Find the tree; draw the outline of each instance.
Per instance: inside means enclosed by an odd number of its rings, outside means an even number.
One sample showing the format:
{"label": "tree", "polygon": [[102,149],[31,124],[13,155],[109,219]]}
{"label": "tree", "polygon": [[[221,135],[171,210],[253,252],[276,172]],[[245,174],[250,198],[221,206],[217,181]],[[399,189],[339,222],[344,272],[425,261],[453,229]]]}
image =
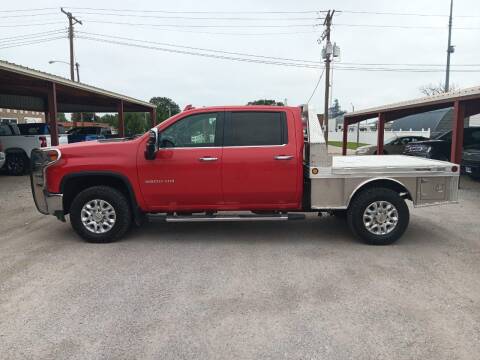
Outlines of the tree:
{"label": "tree", "polygon": [[100,117],[94,113],[92,112],[84,112],[80,113],[72,113],[71,119],[73,120],[71,121],[75,121],[94,122],[98,122],[100,119]]}
{"label": "tree", "polygon": [[259,100],[251,101],[246,104],[249,105],[260,105],[277,106],[284,106],[284,103],[282,102],[278,102],[274,100],[261,99]]}
{"label": "tree", "polygon": [[[146,132],[150,127],[150,123],[149,119],[145,113],[129,112],[124,113],[125,119],[125,136],[132,136],[138,134],[142,134]],[[100,122],[105,123],[109,125],[113,128],[118,129],[118,114],[104,114],[99,120]]]}
{"label": "tree", "polygon": [[180,113],[180,109],[179,105],[169,98],[165,97],[153,97],[150,99],[150,103],[156,105],[157,109],[157,123],[161,123],[168,118],[179,113]]}
{"label": "tree", "polygon": [[67,120],[65,114],[66,113],[57,113],[57,120],[61,122],[66,122]]}
{"label": "tree", "polygon": [[[439,84],[432,84],[432,83],[425,85],[421,86],[419,89],[421,93],[427,96],[432,96],[440,94],[445,93],[445,85],[441,82],[437,83]],[[449,91],[455,91],[458,87],[454,84],[453,84],[449,86]]]}
{"label": "tree", "polygon": [[347,112],[343,110],[342,111],[340,104],[339,106],[339,101],[338,99],[334,99],[333,107],[332,105],[329,109],[329,117],[331,118],[335,118],[343,115]]}

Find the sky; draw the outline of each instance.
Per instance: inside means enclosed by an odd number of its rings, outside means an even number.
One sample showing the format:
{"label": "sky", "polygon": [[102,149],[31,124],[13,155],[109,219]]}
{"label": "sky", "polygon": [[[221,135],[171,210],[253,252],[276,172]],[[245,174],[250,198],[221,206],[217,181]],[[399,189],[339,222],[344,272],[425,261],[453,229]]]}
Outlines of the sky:
{"label": "sky", "polygon": [[[246,0],[233,2],[216,0],[191,1],[181,0],[167,2],[150,0],[122,1],[19,0],[2,4],[0,11],[0,59],[69,78],[69,67],[62,63],[48,64],[49,60],[68,61],[69,55],[66,35],[67,17],[59,11],[62,5],[84,23],[76,25],[75,56],[80,66],[80,76],[82,82],[147,101],[154,96],[169,96],[183,108],[187,104],[198,106],[245,104],[249,101],[264,98],[288,102],[292,107],[304,103],[310,98],[322,71],[320,38],[323,31],[323,11],[335,8],[331,38],[341,48],[341,56],[334,61],[332,83],[332,98],[338,98],[342,108],[349,111],[420,97],[419,87],[431,83],[444,82],[450,0],[357,1],[351,0],[320,1]],[[460,88],[480,85],[480,2],[476,0],[455,0],[452,42],[456,47],[451,61],[453,70],[467,71],[451,72],[451,83]],[[258,55],[247,59],[295,64],[290,66],[196,56],[189,53],[206,53],[198,48],[217,50],[208,55],[247,58],[242,54]],[[310,102],[319,112],[323,111],[324,82],[323,78]],[[371,71],[378,68],[406,69],[410,71]],[[267,59],[259,56],[293,59],[289,60]],[[221,53],[217,51],[240,53],[240,55]],[[50,40],[34,44],[34,40]],[[132,47],[125,43],[143,46]]]}

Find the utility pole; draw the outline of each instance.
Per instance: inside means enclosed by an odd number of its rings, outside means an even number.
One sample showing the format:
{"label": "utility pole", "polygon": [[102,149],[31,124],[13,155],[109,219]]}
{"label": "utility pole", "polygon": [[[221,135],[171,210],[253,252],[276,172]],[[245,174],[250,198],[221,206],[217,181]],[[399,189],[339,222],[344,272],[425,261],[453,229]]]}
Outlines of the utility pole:
{"label": "utility pole", "polygon": [[324,113],[325,137],[326,144],[328,148],[329,116],[328,112],[329,108],[329,101],[330,79],[330,64],[332,60],[333,52],[333,47],[330,40],[331,38],[331,28],[332,20],[335,10],[328,10],[327,14],[324,21],[324,25],[326,28],[322,36],[322,40],[326,40],[326,45],[324,49],[325,69],[325,90]]}
{"label": "utility pole", "polygon": [[[66,11],[62,8],[61,7],[61,12],[65,14],[67,16],[69,23],[69,34],[70,56],[70,76],[72,81],[75,81],[74,76],[74,67],[75,63],[74,56],[74,46],[73,42],[74,36],[74,25],[78,23],[82,25],[82,22],[74,17],[71,13]],[[77,68],[77,74],[78,72],[78,66]]]}
{"label": "utility pole", "polygon": [[77,62],[76,61],[75,65],[77,76],[77,82],[80,82],[79,67],[79,63]]}
{"label": "utility pole", "polygon": [[445,92],[449,92],[450,72],[450,57],[453,52],[454,54],[454,46],[451,45],[452,22],[453,6],[453,0],[451,0],[450,8],[449,23],[448,39],[447,56],[446,74],[445,87]]}

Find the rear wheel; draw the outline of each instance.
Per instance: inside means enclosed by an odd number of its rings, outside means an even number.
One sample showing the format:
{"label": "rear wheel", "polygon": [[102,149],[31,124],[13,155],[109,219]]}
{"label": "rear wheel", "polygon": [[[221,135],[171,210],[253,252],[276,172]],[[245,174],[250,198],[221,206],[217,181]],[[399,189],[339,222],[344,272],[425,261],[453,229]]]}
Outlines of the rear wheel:
{"label": "rear wheel", "polygon": [[376,188],[363,191],[354,198],[347,212],[347,220],[350,228],[355,235],[362,239],[365,243],[373,245],[386,245],[391,244],[400,238],[403,234],[408,226],[409,220],[409,212],[408,207],[403,199],[395,191],[385,188]]}
{"label": "rear wheel", "polygon": [[129,203],[124,195],[116,189],[105,186],[95,186],[84,190],[75,197],[70,208],[70,219],[73,229],[83,238],[88,242],[97,243],[105,243],[114,241],[122,237],[128,230],[132,222],[132,215]]}
{"label": "rear wheel", "polygon": [[25,174],[28,170],[28,166],[29,162],[28,158],[25,153],[19,152],[15,152],[13,153],[8,153],[6,157],[6,162],[5,166],[9,175],[19,176]]}

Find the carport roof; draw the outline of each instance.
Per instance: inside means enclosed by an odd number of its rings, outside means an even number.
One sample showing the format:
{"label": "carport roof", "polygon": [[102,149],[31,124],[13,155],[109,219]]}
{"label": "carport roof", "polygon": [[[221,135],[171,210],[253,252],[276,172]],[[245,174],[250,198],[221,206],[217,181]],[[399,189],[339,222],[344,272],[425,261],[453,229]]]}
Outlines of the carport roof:
{"label": "carport roof", "polygon": [[55,83],[57,92],[58,112],[117,112],[119,101],[123,101],[124,111],[129,112],[147,112],[156,107],[153,104],[107,90],[74,81],[55,75],[4,61],[0,60],[0,107],[18,109],[40,111],[46,111],[48,90],[51,83]]}
{"label": "carport roof", "polygon": [[397,118],[419,113],[453,106],[455,101],[467,101],[476,99],[480,99],[480,87],[478,86],[455,91],[411,100],[370,108],[345,114],[345,119],[352,123],[377,117],[381,113],[390,113],[395,116],[387,118],[388,120],[392,120]]}

